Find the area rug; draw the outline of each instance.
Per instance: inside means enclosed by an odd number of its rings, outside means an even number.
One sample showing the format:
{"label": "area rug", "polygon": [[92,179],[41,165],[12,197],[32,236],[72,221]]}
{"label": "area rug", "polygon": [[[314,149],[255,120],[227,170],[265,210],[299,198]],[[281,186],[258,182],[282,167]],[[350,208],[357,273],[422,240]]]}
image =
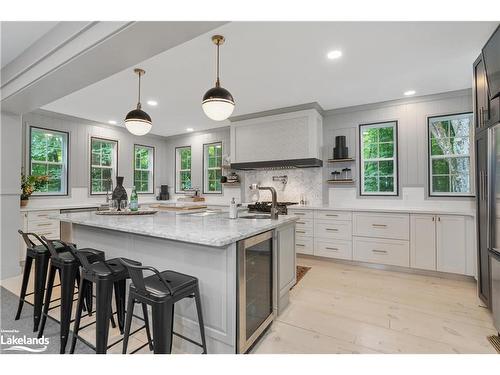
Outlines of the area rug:
{"label": "area rug", "polygon": [[490,343],[495,349],[497,352],[498,353],[500,354],[500,336],[488,336],[487,338]]}
{"label": "area rug", "polygon": [[305,275],[311,268],[312,267],[301,266],[297,266],[296,275],[296,282],[294,286],[292,288],[296,286]]}
{"label": "area rug", "polygon": [[[46,354],[59,354],[59,324],[51,319],[47,319],[44,334],[44,339],[39,341],[35,340],[37,337],[37,332],[33,332],[33,306],[25,302],[19,321],[14,319],[18,303],[18,297],[3,287],[0,287],[0,299],[1,303],[0,314],[0,328],[2,339],[0,346],[0,354],[27,354],[31,353]],[[94,353],[91,349],[79,341],[76,348],[76,353]],[[10,343],[14,338],[17,342]],[[66,351],[69,351],[69,343]],[[19,340],[26,341],[20,343]]]}

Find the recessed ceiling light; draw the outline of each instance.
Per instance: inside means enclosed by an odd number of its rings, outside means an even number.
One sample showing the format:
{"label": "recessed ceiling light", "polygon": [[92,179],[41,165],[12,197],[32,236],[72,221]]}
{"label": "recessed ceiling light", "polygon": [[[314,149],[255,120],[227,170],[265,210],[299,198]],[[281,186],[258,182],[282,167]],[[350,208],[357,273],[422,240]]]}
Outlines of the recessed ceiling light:
{"label": "recessed ceiling light", "polygon": [[113,120],[109,120],[108,123],[114,125],[118,124],[117,123],[117,121]]}
{"label": "recessed ceiling light", "polygon": [[154,100],[151,100],[147,101],[147,104],[150,106],[157,106],[158,104],[158,102]]}
{"label": "recessed ceiling light", "polygon": [[327,57],[332,60],[335,59],[340,58],[342,56],[342,52],[339,50],[334,50],[329,52],[328,51]]}
{"label": "recessed ceiling light", "polygon": [[411,96],[415,94],[417,92],[414,90],[407,90],[409,91],[405,91],[404,94],[406,96]]}
{"label": "recessed ceiling light", "polygon": [[186,131],[188,132],[192,132],[195,130],[192,128],[186,128]]}

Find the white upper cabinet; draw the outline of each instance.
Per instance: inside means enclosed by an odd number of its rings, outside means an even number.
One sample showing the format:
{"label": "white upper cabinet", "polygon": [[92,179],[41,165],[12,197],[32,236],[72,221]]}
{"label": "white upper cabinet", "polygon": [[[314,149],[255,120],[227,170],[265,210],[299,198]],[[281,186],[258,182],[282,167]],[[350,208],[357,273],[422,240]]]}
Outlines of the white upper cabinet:
{"label": "white upper cabinet", "polygon": [[298,111],[231,122],[230,130],[231,140],[231,163],[237,163],[313,158],[322,159],[321,151],[322,145],[322,117],[315,108]]}

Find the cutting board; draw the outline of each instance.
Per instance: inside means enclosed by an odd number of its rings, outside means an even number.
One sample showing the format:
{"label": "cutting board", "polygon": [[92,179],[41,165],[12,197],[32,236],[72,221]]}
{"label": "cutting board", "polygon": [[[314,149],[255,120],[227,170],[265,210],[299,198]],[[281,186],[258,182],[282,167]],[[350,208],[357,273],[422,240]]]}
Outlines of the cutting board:
{"label": "cutting board", "polygon": [[173,203],[174,204],[155,204],[148,206],[151,208],[167,211],[185,211],[194,210],[205,209],[208,207],[205,205],[191,205],[183,204],[181,205]]}

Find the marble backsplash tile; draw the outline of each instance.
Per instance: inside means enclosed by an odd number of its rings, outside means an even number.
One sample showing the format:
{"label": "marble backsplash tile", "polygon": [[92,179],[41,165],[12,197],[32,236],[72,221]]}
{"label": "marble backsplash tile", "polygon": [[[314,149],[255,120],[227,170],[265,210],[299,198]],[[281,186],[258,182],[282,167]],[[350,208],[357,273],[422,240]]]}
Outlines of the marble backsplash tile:
{"label": "marble backsplash tile", "polygon": [[[265,186],[271,186],[277,189],[278,201],[287,201],[299,203],[302,195],[306,198],[307,204],[316,205],[322,204],[322,168],[306,168],[302,169],[265,170],[240,172],[244,188],[244,193],[243,197],[245,202],[251,202],[252,191],[247,187],[253,183],[258,183]],[[267,201],[271,200],[271,193],[267,191],[260,191],[259,201]],[[288,176],[288,181],[286,185],[278,181],[273,181],[273,176]]]}

